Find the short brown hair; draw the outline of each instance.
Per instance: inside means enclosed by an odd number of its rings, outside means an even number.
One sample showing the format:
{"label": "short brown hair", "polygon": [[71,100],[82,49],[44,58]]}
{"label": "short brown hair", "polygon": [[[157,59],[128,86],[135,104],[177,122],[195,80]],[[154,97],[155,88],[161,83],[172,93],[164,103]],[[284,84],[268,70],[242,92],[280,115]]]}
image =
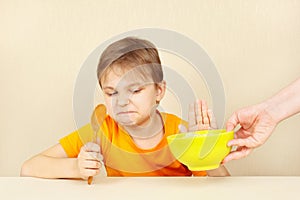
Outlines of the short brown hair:
{"label": "short brown hair", "polygon": [[113,67],[117,65],[122,67],[122,70],[129,69],[139,66],[147,66],[138,71],[145,76],[145,74],[150,74],[155,84],[156,83],[160,83],[163,79],[163,73],[161,63],[158,52],[154,44],[146,40],[141,39],[134,37],[127,37],[117,41],[111,44],[105,49],[101,55],[98,65],[97,70],[97,75],[100,86],[101,86],[101,80],[106,74],[108,69]]}

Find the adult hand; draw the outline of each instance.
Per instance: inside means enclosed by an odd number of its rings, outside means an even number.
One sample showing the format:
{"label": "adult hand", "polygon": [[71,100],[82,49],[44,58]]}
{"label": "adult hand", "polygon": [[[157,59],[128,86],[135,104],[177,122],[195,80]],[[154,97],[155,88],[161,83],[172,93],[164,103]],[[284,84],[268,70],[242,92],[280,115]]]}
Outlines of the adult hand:
{"label": "adult hand", "polygon": [[236,151],[231,152],[228,156],[224,158],[223,163],[233,160],[239,159],[245,157],[255,148],[260,146],[266,142],[266,141],[272,133],[277,124],[276,120],[265,110],[266,105],[262,104],[251,106],[237,111],[230,117],[226,125],[227,132],[233,130],[238,124],[241,126],[239,130],[235,132],[235,139],[228,142],[228,146],[237,146]]}

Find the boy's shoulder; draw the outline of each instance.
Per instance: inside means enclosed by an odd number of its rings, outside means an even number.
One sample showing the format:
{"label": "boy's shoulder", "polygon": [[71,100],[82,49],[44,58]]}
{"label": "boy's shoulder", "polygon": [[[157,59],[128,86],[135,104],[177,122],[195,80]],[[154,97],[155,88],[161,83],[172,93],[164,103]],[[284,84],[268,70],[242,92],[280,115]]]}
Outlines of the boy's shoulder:
{"label": "boy's shoulder", "polygon": [[177,115],[170,113],[164,112],[160,112],[161,116],[164,117],[166,118],[164,119],[173,120],[180,120],[182,119],[177,116]]}
{"label": "boy's shoulder", "polygon": [[188,124],[187,121],[184,120],[177,116],[177,115],[169,113],[163,112],[160,113],[165,124],[166,125],[174,124],[178,125],[181,124],[185,126],[189,125]]}

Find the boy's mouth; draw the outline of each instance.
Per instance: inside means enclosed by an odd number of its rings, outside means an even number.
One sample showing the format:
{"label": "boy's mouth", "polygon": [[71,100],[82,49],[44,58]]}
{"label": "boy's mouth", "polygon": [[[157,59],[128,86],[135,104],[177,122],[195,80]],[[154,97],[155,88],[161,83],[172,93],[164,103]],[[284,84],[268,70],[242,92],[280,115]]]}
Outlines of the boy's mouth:
{"label": "boy's mouth", "polygon": [[124,115],[136,113],[135,111],[121,111],[123,112],[118,112],[117,115]]}

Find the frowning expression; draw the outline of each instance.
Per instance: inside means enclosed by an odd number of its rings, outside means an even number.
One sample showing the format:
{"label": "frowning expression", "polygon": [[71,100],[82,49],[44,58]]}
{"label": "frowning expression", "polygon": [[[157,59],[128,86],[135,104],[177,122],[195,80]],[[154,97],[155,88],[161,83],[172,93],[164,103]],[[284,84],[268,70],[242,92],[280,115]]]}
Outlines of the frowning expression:
{"label": "frowning expression", "polygon": [[165,90],[165,86],[164,82],[160,83],[154,83],[151,77],[142,76],[134,69],[128,70],[121,74],[117,73],[113,70],[107,71],[106,77],[102,83],[102,89],[104,93],[104,97],[107,108],[108,114],[118,123],[123,126],[144,126],[148,123],[152,116],[154,116],[157,105],[164,95]]}

